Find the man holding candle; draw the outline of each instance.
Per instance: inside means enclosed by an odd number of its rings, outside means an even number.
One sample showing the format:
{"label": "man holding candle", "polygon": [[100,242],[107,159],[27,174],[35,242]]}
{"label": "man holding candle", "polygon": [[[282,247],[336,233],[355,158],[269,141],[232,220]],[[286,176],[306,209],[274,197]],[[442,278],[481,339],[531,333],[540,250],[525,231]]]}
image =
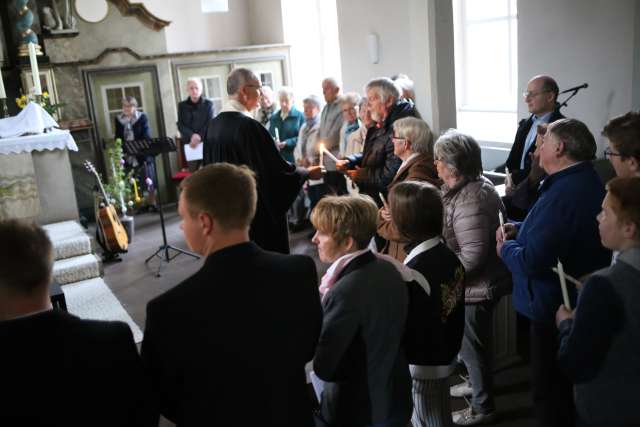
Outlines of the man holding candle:
{"label": "man holding candle", "polygon": [[[556,356],[558,350],[557,331],[554,324],[555,311],[562,302],[562,295],[558,277],[552,270],[559,259],[570,276],[578,277],[609,264],[611,253],[600,245],[595,219],[604,195],[604,188],[590,160],[595,157],[596,145],[594,138],[584,123],[574,119],[562,119],[550,124],[540,147],[540,164],[548,175],[540,189],[540,197],[522,223],[505,223],[506,241],[500,228],[496,229],[497,252],[513,275],[513,303],[516,310],[531,320],[530,330],[532,390],[536,414],[540,426],[560,426],[565,427],[575,425],[571,381],[560,371]],[[571,304],[575,305],[576,289],[570,285],[569,292]]]}
{"label": "man holding candle", "polygon": [[406,117],[417,117],[417,113],[413,104],[400,98],[400,91],[391,79],[384,77],[370,80],[365,89],[370,113],[376,124],[368,130],[364,144],[364,151],[347,157],[336,164],[338,169],[347,173],[352,180],[358,185],[360,193],[367,194],[377,201],[379,207],[383,206],[378,193],[386,194],[388,186],[395,176],[402,162],[400,158],[394,155],[394,146],[392,141],[393,131],[393,124],[396,120]]}
{"label": "man holding candle", "polygon": [[318,179],[322,177],[321,166],[297,167],[283,159],[275,145],[271,136],[261,123],[253,119],[251,112],[258,106],[261,92],[261,81],[251,70],[244,68],[236,68],[229,75],[227,82],[229,101],[223,108],[220,114],[210,121],[203,149],[204,164],[223,162],[248,165],[258,176],[258,195],[257,210],[250,229],[250,238],[264,249],[289,254],[289,245],[286,213],[298,194],[301,187],[306,179]]}

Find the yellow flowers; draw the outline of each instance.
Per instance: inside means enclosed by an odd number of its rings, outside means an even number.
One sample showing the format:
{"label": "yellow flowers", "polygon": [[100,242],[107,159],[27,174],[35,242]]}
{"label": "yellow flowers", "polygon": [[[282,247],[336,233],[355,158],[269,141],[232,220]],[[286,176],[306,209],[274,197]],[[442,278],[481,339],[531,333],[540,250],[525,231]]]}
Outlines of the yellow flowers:
{"label": "yellow flowers", "polygon": [[[52,104],[50,98],[49,93],[45,91],[41,95],[39,104],[50,114],[56,114],[58,111],[64,104],[60,103],[56,104]],[[20,109],[24,109],[28,104],[30,102],[35,102],[35,98],[33,100],[31,96],[23,95],[19,98],[15,99],[16,104]]]}

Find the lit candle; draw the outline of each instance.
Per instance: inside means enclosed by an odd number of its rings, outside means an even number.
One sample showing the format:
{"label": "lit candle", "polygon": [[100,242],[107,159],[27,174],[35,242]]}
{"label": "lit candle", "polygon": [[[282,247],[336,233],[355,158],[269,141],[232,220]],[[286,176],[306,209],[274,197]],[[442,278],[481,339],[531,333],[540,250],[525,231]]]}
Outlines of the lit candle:
{"label": "lit candle", "polygon": [[2,99],[6,98],[6,94],[5,89],[1,72],[0,73],[0,99]]}
{"label": "lit candle", "polygon": [[41,87],[40,80],[35,44],[30,42],[28,45],[29,55],[33,81],[34,91],[34,95],[42,95],[42,91]]}
{"label": "lit candle", "polygon": [[565,276],[562,263],[561,263],[559,259],[558,258],[557,268],[557,272],[559,276],[564,304],[567,310],[571,310],[570,300],[569,299]]}
{"label": "lit candle", "polygon": [[322,149],[322,150],[326,152],[327,156],[333,160],[333,161],[337,163],[339,161],[330,151],[323,147],[325,146],[323,144]]}

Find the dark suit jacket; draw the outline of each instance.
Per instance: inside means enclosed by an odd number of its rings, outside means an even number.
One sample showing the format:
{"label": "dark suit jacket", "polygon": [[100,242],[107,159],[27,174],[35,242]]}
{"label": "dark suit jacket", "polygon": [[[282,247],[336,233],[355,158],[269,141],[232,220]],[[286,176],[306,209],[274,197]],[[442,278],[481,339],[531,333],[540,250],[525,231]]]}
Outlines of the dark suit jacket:
{"label": "dark suit jacket", "polygon": [[210,120],[213,118],[215,113],[212,101],[201,96],[197,103],[193,103],[189,97],[178,104],[178,119],[177,123],[183,143],[188,145],[193,134],[198,133],[203,141],[205,140],[207,128]]}
{"label": "dark suit jacket", "polygon": [[264,249],[289,254],[289,245],[286,213],[297,196],[307,176],[306,169],[296,167],[282,158],[269,133],[259,122],[238,112],[223,112],[210,121],[203,150],[204,164],[223,162],[246,165],[256,173],[258,198],[257,209],[250,231],[251,240]]}
{"label": "dark suit jacket", "polygon": [[[521,120],[510,152],[506,162],[506,165],[512,175],[514,185],[519,184],[522,180],[526,178],[529,173],[531,165],[531,161],[529,155],[535,151],[535,143],[530,146],[525,159],[525,168],[521,170],[520,166],[526,139],[533,123],[533,114],[527,119]],[[549,123],[564,118],[564,117],[558,110],[554,110],[550,117]]]}
{"label": "dark suit jacket", "polygon": [[83,320],[62,311],[53,310],[0,323],[0,364],[2,371],[0,378],[0,426],[102,426],[106,427],[129,426],[133,427],[157,425],[157,418],[150,409],[150,392],[129,326],[121,322],[107,322]]}
{"label": "dark suit jacket", "polygon": [[307,389],[304,366],[313,356],[321,326],[322,316],[314,262],[306,256],[290,256],[264,251],[251,241],[222,249],[208,256],[201,270],[174,288],[148,303],[145,337],[142,347],[143,361],[151,376],[161,413],[181,426],[223,426],[244,425],[277,426],[313,426],[312,411]]}
{"label": "dark suit jacket", "polygon": [[411,381],[402,341],[407,318],[408,296],[407,288],[400,275],[391,264],[368,252],[351,261],[340,274],[337,281],[323,299],[324,320],[320,339],[314,360],[314,371],[319,378],[327,382],[321,400],[321,417],[333,427],[351,427],[366,426],[404,417],[408,423],[411,413]]}

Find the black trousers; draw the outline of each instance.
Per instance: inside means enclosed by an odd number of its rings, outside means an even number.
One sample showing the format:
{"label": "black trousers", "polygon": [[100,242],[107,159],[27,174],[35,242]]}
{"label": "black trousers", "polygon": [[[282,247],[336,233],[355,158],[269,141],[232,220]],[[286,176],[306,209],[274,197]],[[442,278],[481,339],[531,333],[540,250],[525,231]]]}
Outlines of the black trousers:
{"label": "black trousers", "polygon": [[573,397],[573,385],[561,371],[557,362],[557,354],[559,345],[558,338],[558,332],[555,325],[539,323],[531,320],[530,327],[532,390],[535,414],[540,427],[575,427],[575,407]]}

